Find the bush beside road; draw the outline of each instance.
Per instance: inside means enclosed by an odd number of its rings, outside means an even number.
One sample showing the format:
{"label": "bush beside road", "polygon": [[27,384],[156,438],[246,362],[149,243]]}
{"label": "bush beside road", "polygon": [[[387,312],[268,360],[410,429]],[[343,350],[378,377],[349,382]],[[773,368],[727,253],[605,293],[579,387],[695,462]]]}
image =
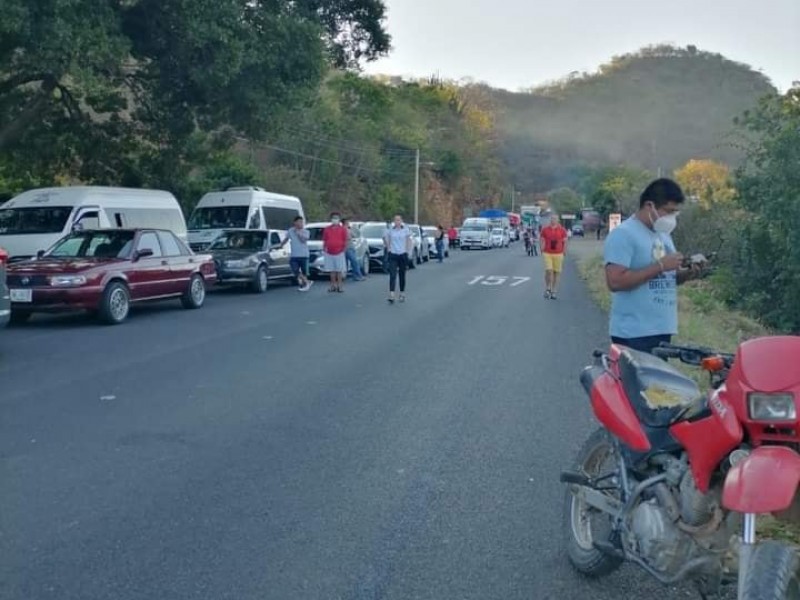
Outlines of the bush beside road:
{"label": "bush beside road", "polygon": [[[679,288],[679,333],[676,341],[699,344],[719,349],[726,352],[734,352],[739,342],[750,338],[771,334],[770,330],[755,320],[726,306],[715,291],[712,280],[690,281]],[[596,302],[606,311],[610,309],[611,296],[606,286],[602,258],[603,242],[592,240],[571,241],[568,251],[577,261],[580,273]],[[800,526],[779,521],[765,515],[759,523],[759,534],[765,537],[783,540],[800,545]],[[677,365],[704,386],[708,383],[704,373],[684,366]]]}

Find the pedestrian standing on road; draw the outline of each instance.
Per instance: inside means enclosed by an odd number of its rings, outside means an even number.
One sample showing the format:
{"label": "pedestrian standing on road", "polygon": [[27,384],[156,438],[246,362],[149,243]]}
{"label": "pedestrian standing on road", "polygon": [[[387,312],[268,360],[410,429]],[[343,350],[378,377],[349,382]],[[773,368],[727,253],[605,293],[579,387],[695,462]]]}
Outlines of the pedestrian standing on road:
{"label": "pedestrian standing on road", "polygon": [[342,219],[342,223],[347,232],[348,238],[346,253],[346,260],[349,267],[352,271],[353,279],[356,281],[363,281],[365,277],[362,272],[361,267],[356,252],[355,240],[356,234],[352,229],[348,219]]}
{"label": "pedestrian standing on road", "polygon": [[552,213],[549,225],[541,229],[540,234],[541,246],[545,268],[545,279],[546,289],[544,295],[546,299],[556,300],[560,275],[563,269],[563,262],[566,254],[568,234],[564,227],[560,225],[557,213]]}
{"label": "pedestrian standing on road", "polygon": [[682,268],[683,256],[677,251],[671,236],[677,224],[677,218],[685,197],[679,185],[670,179],[662,178],[654,181],[641,193],[639,210],[608,234],[604,244],[604,257],[607,285],[612,294],[609,329],[612,342],[637,350],[649,353],[662,342],[669,342],[678,331],[677,285],[694,278],[701,272],[701,268]]}
{"label": "pedestrian standing on road", "polygon": [[454,249],[456,246],[456,241],[458,237],[458,230],[454,227],[450,227],[448,231],[448,236],[450,249]]}
{"label": "pedestrian standing on road", "polygon": [[339,213],[335,212],[330,215],[331,224],[323,232],[323,245],[324,263],[325,269],[330,273],[330,285],[329,292],[343,292],[343,280],[347,270],[346,259],[345,255],[348,242],[348,236],[347,229],[341,224],[341,217]]}
{"label": "pedestrian standing on road", "polygon": [[445,252],[445,231],[442,225],[439,223],[435,237],[435,243],[437,254],[437,259],[439,263],[442,263],[444,258]]}
{"label": "pedestrian standing on road", "polygon": [[396,286],[398,275],[400,288],[399,299],[400,303],[405,301],[406,273],[414,241],[411,230],[404,223],[401,215],[396,215],[391,225],[384,234],[384,243],[388,253],[389,283],[389,292],[388,303],[394,303]]}
{"label": "pedestrian standing on road", "polygon": [[302,292],[308,291],[313,283],[307,278],[309,255],[308,243],[309,237],[309,232],[305,229],[303,217],[297,216],[293,222],[293,226],[287,231],[287,235],[281,244],[281,248],[289,242],[291,255],[290,260],[290,267],[295,278],[297,279],[299,286],[298,290]]}

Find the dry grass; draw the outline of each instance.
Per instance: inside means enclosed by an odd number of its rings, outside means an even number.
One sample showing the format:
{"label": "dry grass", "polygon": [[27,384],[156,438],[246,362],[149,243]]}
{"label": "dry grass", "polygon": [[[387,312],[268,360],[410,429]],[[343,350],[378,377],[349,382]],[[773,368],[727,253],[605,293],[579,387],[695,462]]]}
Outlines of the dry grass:
{"label": "dry grass", "polygon": [[[688,282],[679,289],[679,334],[676,341],[689,342],[711,347],[726,352],[734,352],[741,340],[768,334],[769,330],[753,319],[726,307],[714,294],[712,283],[708,281]],[[579,257],[580,272],[590,291],[600,306],[607,311],[610,307],[610,294],[606,286],[602,260],[599,255]],[[759,534],[767,538],[781,540],[800,545],[800,524],[779,521],[770,516],[762,516],[759,521]],[[699,370],[686,367],[684,371],[703,385],[707,384],[707,378]]]}

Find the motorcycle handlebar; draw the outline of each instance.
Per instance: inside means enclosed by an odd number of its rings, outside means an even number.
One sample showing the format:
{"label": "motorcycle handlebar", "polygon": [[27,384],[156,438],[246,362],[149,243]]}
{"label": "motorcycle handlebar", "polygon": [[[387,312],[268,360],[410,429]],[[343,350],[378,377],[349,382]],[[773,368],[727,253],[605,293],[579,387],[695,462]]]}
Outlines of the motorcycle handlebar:
{"label": "motorcycle handlebar", "polygon": [[688,345],[682,346],[662,342],[659,347],[653,348],[653,354],[663,359],[675,358],[686,364],[697,366],[701,365],[703,360],[707,358],[718,357],[722,359],[727,369],[733,364],[734,358],[733,354],[722,353],[709,348]]}

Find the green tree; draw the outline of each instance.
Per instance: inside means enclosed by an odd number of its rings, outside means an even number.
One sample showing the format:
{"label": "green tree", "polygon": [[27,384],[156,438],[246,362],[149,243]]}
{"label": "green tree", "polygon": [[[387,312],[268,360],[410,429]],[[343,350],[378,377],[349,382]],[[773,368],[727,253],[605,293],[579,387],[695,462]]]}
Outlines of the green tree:
{"label": "green tree", "polygon": [[289,3],[266,0],[145,0],[118,2],[99,0],[5,0],[0,31],[0,152],[21,158],[10,162],[35,165],[45,179],[63,171],[79,171],[84,180],[139,183],[165,183],[201,153],[211,153],[231,142],[231,133],[259,138],[287,106],[308,98],[324,74],[326,58],[348,65],[386,53],[390,39],[383,28],[384,6],[381,0],[302,1]]}
{"label": "green tree", "polygon": [[570,188],[563,187],[552,191],[547,194],[549,199],[550,204],[554,209],[560,213],[570,213],[579,215],[584,203],[580,195]]}
{"label": "green tree", "polygon": [[748,145],[747,161],[737,172],[736,186],[740,205],[747,213],[740,240],[738,260],[733,264],[733,273],[736,283],[734,300],[760,316],[769,324],[786,331],[800,333],[800,241],[800,117],[800,87],[795,87],[782,96],[772,95],[762,100],[757,109],[745,114],[739,122],[752,139]]}

